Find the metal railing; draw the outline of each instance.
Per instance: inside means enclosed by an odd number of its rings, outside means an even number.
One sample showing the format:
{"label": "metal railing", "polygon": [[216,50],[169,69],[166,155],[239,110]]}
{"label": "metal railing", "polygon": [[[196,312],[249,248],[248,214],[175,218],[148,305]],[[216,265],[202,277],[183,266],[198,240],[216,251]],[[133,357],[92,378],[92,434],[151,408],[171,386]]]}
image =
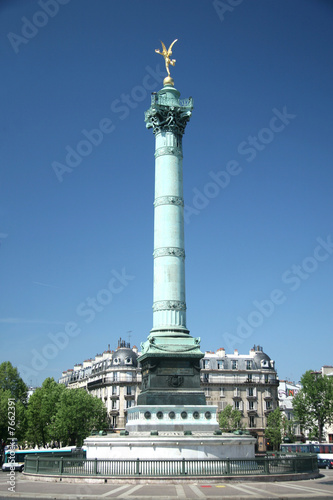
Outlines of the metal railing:
{"label": "metal railing", "polygon": [[302,454],[297,456],[261,457],[246,459],[199,459],[193,460],[189,459],[175,460],[114,460],[84,459],[63,457],[59,458],[26,456],[24,469],[25,473],[52,475],[82,476],[117,477],[181,477],[216,476],[273,475],[318,472],[317,454]]}
{"label": "metal railing", "polygon": [[154,106],[158,105],[161,106],[175,106],[175,104],[179,105],[180,107],[188,109],[192,109],[193,107],[193,101],[192,97],[185,99],[178,99],[168,98],[164,95],[159,95],[155,93],[151,95],[151,104]]}

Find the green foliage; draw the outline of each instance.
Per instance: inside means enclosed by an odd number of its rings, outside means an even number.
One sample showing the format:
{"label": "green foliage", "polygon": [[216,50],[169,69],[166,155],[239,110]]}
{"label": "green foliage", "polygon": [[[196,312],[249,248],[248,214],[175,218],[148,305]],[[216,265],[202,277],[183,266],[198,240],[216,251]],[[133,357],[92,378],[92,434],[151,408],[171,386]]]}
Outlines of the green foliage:
{"label": "green foliage", "polygon": [[265,436],[267,440],[273,448],[274,450],[278,450],[280,445],[282,441],[283,429],[283,418],[280,409],[276,408],[273,412],[269,413],[267,420],[267,426],[265,430]]}
{"label": "green foliage", "polygon": [[231,405],[227,405],[224,410],[221,411],[219,415],[219,423],[220,427],[223,432],[229,432],[233,431],[237,429],[241,429],[242,427],[241,423],[242,415],[240,411],[236,409],[233,409]]}
{"label": "green foliage", "polygon": [[28,403],[27,418],[28,427],[26,437],[28,442],[33,445],[44,446],[54,440],[56,440],[53,434],[51,434],[51,424],[55,417],[59,404],[61,393],[66,390],[65,386],[56,382],[53,378],[47,378],[43,383],[41,387],[36,389],[36,390],[31,396]]}
{"label": "green foliage", "polygon": [[28,430],[26,435],[28,442],[34,445],[45,445],[56,441],[64,446],[67,445],[74,445],[81,446],[85,438],[90,434],[93,429],[102,430],[108,426],[107,417],[107,412],[105,406],[101,400],[92,396],[83,389],[68,389],[62,384],[56,383],[53,378],[48,378],[43,382],[42,387],[37,389],[29,399],[27,415],[28,419]]}
{"label": "green foliage", "polygon": [[91,433],[93,429],[97,430],[101,430],[107,427],[107,412],[105,406],[101,400],[89,394],[83,389],[67,389],[61,393],[56,415],[51,427],[51,434],[63,443],[63,445],[74,445],[81,446],[85,438]]}
{"label": "green foliage", "polygon": [[287,441],[287,442],[292,443],[296,441],[295,428],[296,424],[295,420],[288,420],[284,415],[282,418],[283,433],[284,437]]}
{"label": "green foliage", "polygon": [[25,405],[26,405],[27,401],[27,394],[28,388],[20,376],[17,368],[12,366],[12,364],[8,361],[7,361],[0,364],[0,389],[5,391],[9,390],[11,394],[15,401],[19,401]]}
{"label": "green foliage", "polygon": [[26,429],[26,414],[27,394],[28,388],[20,376],[16,367],[13,367],[9,360],[0,364],[0,442],[8,444],[11,437],[15,437],[18,441],[22,441],[24,437]]}
{"label": "green foliage", "polygon": [[333,378],[321,375],[308,370],[301,378],[302,389],[298,393],[293,400],[293,407],[294,413],[302,428],[308,430],[312,437],[317,437],[321,443],[323,439],[323,430],[325,425],[333,423]]}

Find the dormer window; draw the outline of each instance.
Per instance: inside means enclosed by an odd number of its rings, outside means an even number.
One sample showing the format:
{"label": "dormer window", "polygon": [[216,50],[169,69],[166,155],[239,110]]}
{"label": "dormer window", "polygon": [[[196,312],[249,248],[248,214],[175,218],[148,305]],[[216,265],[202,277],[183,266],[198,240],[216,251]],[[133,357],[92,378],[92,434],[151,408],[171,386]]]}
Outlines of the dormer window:
{"label": "dormer window", "polygon": [[232,360],[232,369],[236,369],[238,368],[238,364],[237,360]]}

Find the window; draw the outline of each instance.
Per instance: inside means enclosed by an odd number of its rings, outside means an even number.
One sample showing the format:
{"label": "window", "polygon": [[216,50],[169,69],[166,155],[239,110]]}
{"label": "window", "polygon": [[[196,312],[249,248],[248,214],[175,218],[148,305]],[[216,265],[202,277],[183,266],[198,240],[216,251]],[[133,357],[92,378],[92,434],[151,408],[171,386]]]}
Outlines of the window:
{"label": "window", "polygon": [[269,374],[265,374],[265,383],[268,383],[269,382],[268,375]]}
{"label": "window", "polygon": [[232,369],[236,369],[238,368],[238,364],[237,360],[232,360]]}
{"label": "window", "polygon": [[242,401],[236,400],[234,402],[234,409],[240,410],[241,412],[242,408]]}
{"label": "window", "polygon": [[129,395],[133,394],[132,393],[132,387],[131,386],[127,386],[126,390],[126,394]]}
{"label": "window", "polygon": [[224,397],[225,395],[224,389],[222,386],[220,389],[220,397]]}
{"label": "window", "polygon": [[118,401],[116,400],[112,400],[112,409],[117,409],[117,405]]}
{"label": "window", "polygon": [[113,372],[113,381],[117,381],[118,379],[118,372]]}
{"label": "window", "polygon": [[250,428],[254,428],[255,426],[255,418],[254,416],[250,416],[249,419],[249,426]]}
{"label": "window", "polygon": [[272,409],[272,405],[271,401],[266,401],[266,410],[270,410]]}
{"label": "window", "polygon": [[209,368],[209,360],[205,359],[204,358],[202,362],[203,364],[203,369],[205,369]]}
{"label": "window", "polygon": [[246,368],[247,370],[251,370],[252,368],[252,362],[251,360],[247,360],[246,363]]}
{"label": "window", "polygon": [[130,408],[132,405],[132,400],[126,400],[126,408]]}
{"label": "window", "polygon": [[221,411],[225,409],[227,405],[227,402],[225,401],[222,401],[218,402],[218,411]]}
{"label": "window", "polygon": [[235,388],[234,391],[234,397],[239,397],[240,395],[240,390],[239,388]]}
{"label": "window", "polygon": [[208,397],[210,396],[210,388],[209,387],[205,387],[205,396]]}
{"label": "window", "polygon": [[248,395],[249,397],[253,397],[254,395],[254,390],[251,386],[251,388],[248,388]]}
{"label": "window", "polygon": [[118,390],[117,386],[113,385],[112,388],[112,395],[117,395],[118,393],[117,388]]}
{"label": "window", "polygon": [[248,410],[250,410],[250,411],[255,409],[254,401],[249,401],[248,404]]}
{"label": "window", "polygon": [[247,382],[248,380],[248,382],[252,382],[253,381],[252,376],[252,374],[248,374]]}
{"label": "window", "polygon": [[217,361],[217,368],[220,369],[224,369],[224,361]]}

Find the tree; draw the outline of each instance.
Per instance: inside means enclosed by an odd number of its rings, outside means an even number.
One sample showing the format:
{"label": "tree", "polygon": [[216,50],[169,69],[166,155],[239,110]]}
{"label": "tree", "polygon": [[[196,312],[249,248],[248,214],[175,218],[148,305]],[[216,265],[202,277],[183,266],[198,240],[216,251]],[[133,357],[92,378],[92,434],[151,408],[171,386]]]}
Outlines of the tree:
{"label": "tree", "polygon": [[301,378],[302,389],[298,393],[293,400],[293,407],[294,413],[303,428],[309,431],[312,436],[317,436],[319,441],[322,442],[324,425],[333,423],[333,378],[311,371],[307,371]]}
{"label": "tree", "polygon": [[280,408],[276,408],[275,410],[270,413],[267,418],[267,426],[265,430],[265,435],[266,439],[272,446],[274,450],[278,450],[282,440],[284,425],[283,419]]}
{"label": "tree", "polygon": [[223,432],[229,432],[233,431],[237,429],[241,429],[242,427],[241,423],[242,415],[240,411],[236,409],[233,409],[231,405],[227,405],[224,410],[221,411],[219,415],[219,423],[220,427]]}
{"label": "tree", "polygon": [[3,391],[9,390],[13,398],[17,401],[21,401],[25,406],[27,403],[27,394],[28,388],[20,376],[18,371],[16,367],[13,367],[9,361],[6,361],[0,364],[0,389],[5,390]]}
{"label": "tree", "polygon": [[283,431],[284,439],[287,442],[292,443],[296,441],[295,428],[296,424],[295,420],[288,420],[285,415],[283,415],[282,420]]}
{"label": "tree", "polygon": [[63,384],[59,384],[52,378],[46,378],[41,387],[36,389],[36,390],[31,396],[28,403],[27,418],[27,432],[26,436],[27,440],[34,445],[42,445],[45,447],[47,443],[51,443],[51,441],[56,440],[54,435],[51,432],[51,426],[56,414],[60,400],[61,393],[67,390]]}
{"label": "tree", "polygon": [[3,447],[7,444],[11,438],[15,438],[19,441],[23,440],[26,428],[26,414],[27,394],[28,388],[20,376],[17,368],[12,366],[11,362],[7,361],[0,364],[0,445],[3,452]]}
{"label": "tree", "polygon": [[51,435],[56,436],[63,444],[81,446],[85,438],[91,434],[92,430],[102,430],[108,426],[107,417],[107,411],[103,402],[98,398],[92,396],[83,389],[67,389],[61,393],[56,415],[51,426]]}

